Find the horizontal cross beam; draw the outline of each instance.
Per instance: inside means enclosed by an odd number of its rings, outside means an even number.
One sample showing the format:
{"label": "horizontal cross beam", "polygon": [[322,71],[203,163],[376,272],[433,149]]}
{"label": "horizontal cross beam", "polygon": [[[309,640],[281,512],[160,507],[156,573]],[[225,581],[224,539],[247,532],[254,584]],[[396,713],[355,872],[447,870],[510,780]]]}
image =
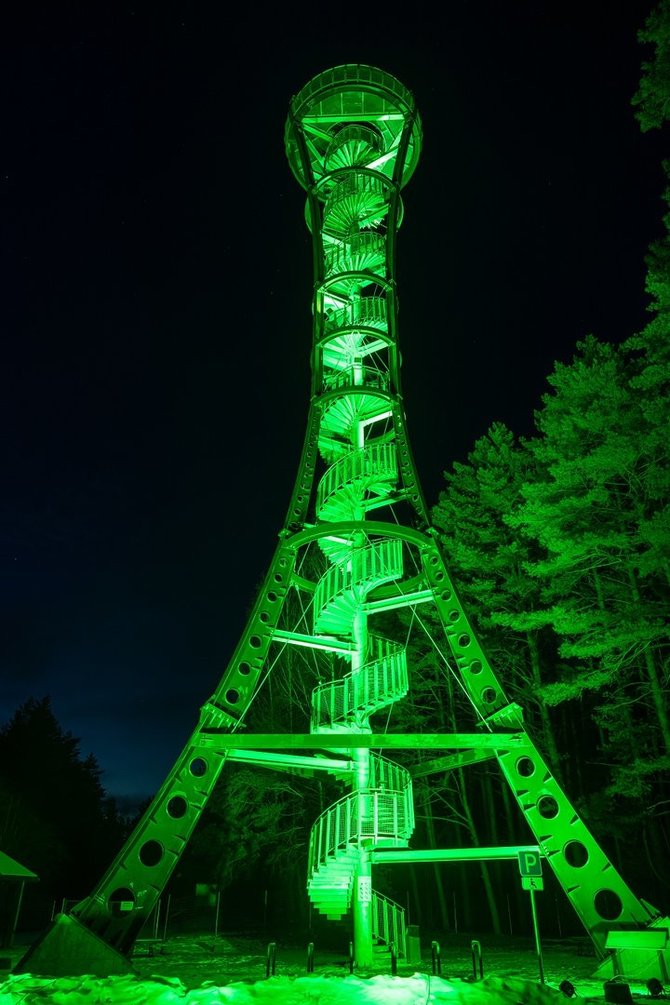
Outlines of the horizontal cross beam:
{"label": "horizontal cross beam", "polygon": [[434,600],[434,594],[432,588],[418,590],[408,593],[401,593],[381,599],[368,601],[362,605],[362,610],[368,614],[377,613],[382,611],[393,610]]}
{"label": "horizontal cross beam", "polygon": [[219,750],[242,749],[376,749],[479,749],[502,750],[528,746],[528,740],[524,733],[452,734],[362,734],[356,733],[292,734],[230,733],[223,727],[204,727],[199,732],[198,744]]}
{"label": "horizontal cross beam", "polygon": [[498,846],[494,847],[457,848],[447,849],[413,850],[405,849],[373,849],[368,855],[372,864],[389,864],[424,863],[458,861],[517,860],[519,852],[531,852],[543,857],[543,853],[538,846]]}
{"label": "horizontal cross beam", "polygon": [[495,750],[481,748],[461,751],[428,761],[424,761],[411,767],[412,778],[420,778],[433,774],[446,772],[495,757]]}
{"label": "horizontal cross beam", "polygon": [[272,768],[283,769],[297,768],[311,771],[322,770],[338,773],[352,773],[354,768],[354,761],[348,760],[336,759],[320,756],[290,754],[253,750],[243,750],[233,749],[228,752],[228,759],[245,763],[251,763]]}
{"label": "horizontal cross beam", "polygon": [[295,645],[319,650],[330,651],[343,654],[350,654],[356,648],[353,644],[333,638],[321,637],[283,630],[276,629],[273,632],[273,641],[281,641]]}

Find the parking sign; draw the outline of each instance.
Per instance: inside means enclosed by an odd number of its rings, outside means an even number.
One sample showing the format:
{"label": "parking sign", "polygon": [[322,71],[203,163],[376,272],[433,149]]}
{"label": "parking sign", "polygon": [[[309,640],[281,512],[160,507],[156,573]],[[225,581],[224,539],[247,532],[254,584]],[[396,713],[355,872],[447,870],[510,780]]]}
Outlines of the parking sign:
{"label": "parking sign", "polygon": [[542,877],[542,865],[540,851],[527,849],[518,852],[518,860],[520,875],[523,877]]}

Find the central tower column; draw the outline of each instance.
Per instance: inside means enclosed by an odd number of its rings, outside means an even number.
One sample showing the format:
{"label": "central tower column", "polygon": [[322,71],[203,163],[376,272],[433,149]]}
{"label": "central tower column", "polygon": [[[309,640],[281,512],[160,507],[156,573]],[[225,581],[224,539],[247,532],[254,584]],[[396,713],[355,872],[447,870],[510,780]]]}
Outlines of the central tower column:
{"label": "central tower column", "polygon": [[[313,312],[312,397],[303,460],[286,526],[299,532],[309,518],[307,486],[316,480],[315,531],[326,568],[313,590],[313,636],[337,640],[340,647],[332,683],[319,685],[313,696],[312,731],[333,733],[333,751],[344,752],[336,733],[371,732],[370,717],[404,697],[408,688],[404,647],[374,632],[374,597],[379,590],[391,590],[385,609],[404,603],[400,582],[406,578],[404,547],[394,534],[372,533],[368,513],[408,500],[419,524],[428,522],[404,432],[401,401],[395,289],[395,235],[402,216],[400,190],[416,167],[422,134],[411,94],[392,76],[370,66],[337,66],[315,78],[293,99],[285,133],[290,167],[307,193],[306,219],[312,234],[314,273]],[[317,909],[331,918],[341,918],[351,909],[356,967],[372,968],[374,938],[404,952],[404,910],[372,889],[370,850],[377,846],[405,847],[413,829],[412,787],[408,771],[368,749],[351,749],[351,793],[330,806],[318,819],[311,834],[308,890]]]}
{"label": "central tower column", "polygon": [[[355,872],[352,905],[354,956],[357,967],[364,969],[372,967],[373,962],[372,889],[371,865],[367,849],[368,842],[361,839]],[[370,769],[371,755],[369,749],[359,749],[354,752],[355,773],[353,790],[357,795],[357,811],[359,820],[363,822],[370,820],[372,812],[370,790],[371,786]],[[362,675],[366,673],[364,664],[368,643],[367,617],[363,610],[356,612],[352,626],[352,634],[356,648],[352,658],[352,680],[354,691],[361,691]],[[370,731],[368,716],[360,713],[360,721],[356,724],[361,730]],[[364,544],[363,540],[358,540],[358,548]]]}

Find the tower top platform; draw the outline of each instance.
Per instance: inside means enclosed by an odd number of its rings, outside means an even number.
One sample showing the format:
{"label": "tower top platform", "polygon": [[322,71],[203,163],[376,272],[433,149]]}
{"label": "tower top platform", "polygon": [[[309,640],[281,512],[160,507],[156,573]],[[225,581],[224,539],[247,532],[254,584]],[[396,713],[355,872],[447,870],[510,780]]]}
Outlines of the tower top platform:
{"label": "tower top platform", "polygon": [[[346,64],[326,70],[312,79],[292,99],[285,132],[286,153],[293,173],[303,188],[309,189],[333,171],[345,168],[365,167],[393,179],[397,153],[404,130],[411,120],[411,130],[403,160],[402,177],[394,179],[402,187],[414,172],[420,155],[422,135],[421,121],[411,92],[392,75],[378,68],[362,64]],[[304,138],[304,150],[296,134],[296,127]]]}

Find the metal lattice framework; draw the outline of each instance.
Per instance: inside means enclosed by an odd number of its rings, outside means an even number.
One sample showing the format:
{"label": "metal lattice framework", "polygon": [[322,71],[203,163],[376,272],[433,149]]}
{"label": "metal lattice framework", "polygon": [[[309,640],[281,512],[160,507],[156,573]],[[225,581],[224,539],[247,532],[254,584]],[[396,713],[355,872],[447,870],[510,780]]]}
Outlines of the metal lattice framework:
{"label": "metal lattice framework", "polygon": [[[319,74],[293,98],[286,126],[286,151],[293,174],[307,193],[306,218],[313,240],[314,283],[311,397],[304,446],[284,528],[244,632],[214,694],[202,708],[200,722],[142,820],[93,893],[53,928],[25,959],[23,968],[56,973],[54,959],[68,960],[67,945],[77,946],[76,965],[87,973],[123,969],[138,934],[176,865],[229,754],[278,767],[305,764],[339,772],[351,790],[322,813],[310,833],[307,891],[317,910],[334,919],[353,911],[356,965],[371,966],[373,936],[403,948],[405,925],[402,908],[371,889],[372,862],[392,848],[407,861],[414,822],[411,773],[377,752],[385,748],[415,747],[459,751],[438,761],[442,770],[494,757],[543,855],[602,956],[610,929],[643,931],[660,923],[656,913],[633,894],[587,829],[526,732],[520,707],[511,702],[480,646],[454,589],[421,491],[408,440],[401,388],[395,269],[397,231],[403,215],[401,190],[418,164],[422,129],[411,93],[389,74],[369,66],[343,65]],[[446,648],[482,727],[477,735],[383,736],[372,731],[371,717],[404,698],[409,684],[406,648],[370,628],[377,613],[430,603],[443,627]],[[236,734],[278,647],[289,643],[329,652],[340,671],[313,691],[310,734],[273,737]],[[312,580],[302,572],[302,555],[316,548],[323,570]],[[274,748],[330,750],[331,758],[271,753]],[[287,613],[292,592],[309,615],[296,624]]]}

